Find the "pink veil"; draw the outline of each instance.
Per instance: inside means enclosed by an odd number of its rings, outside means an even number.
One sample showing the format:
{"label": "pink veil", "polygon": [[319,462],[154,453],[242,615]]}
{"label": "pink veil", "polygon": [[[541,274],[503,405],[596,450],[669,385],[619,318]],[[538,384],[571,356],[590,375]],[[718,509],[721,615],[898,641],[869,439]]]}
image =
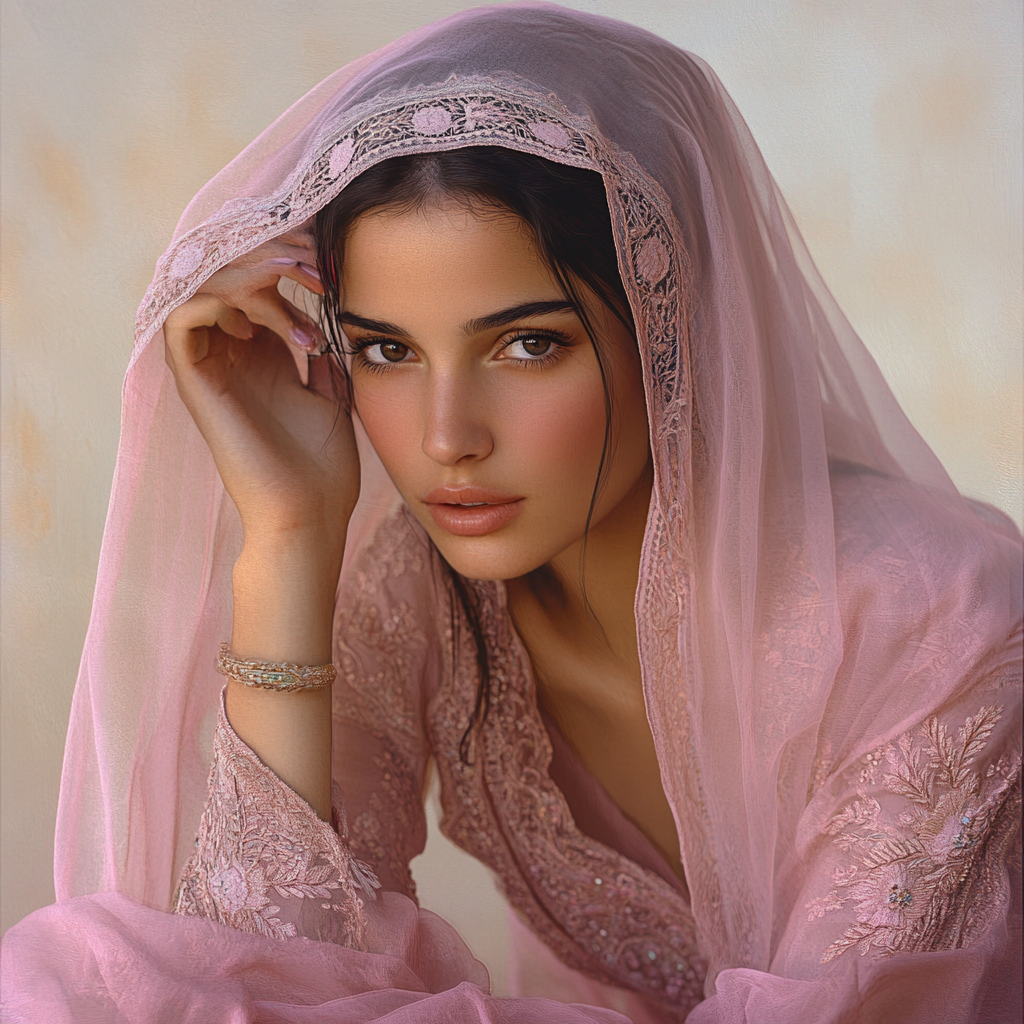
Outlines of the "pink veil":
{"label": "pink veil", "polygon": [[[230,570],[241,541],[237,515],[163,361],[160,324],[216,270],[276,235],[303,236],[303,224],[367,166],[396,154],[500,144],[602,173],[644,364],[656,478],[635,606],[645,690],[665,791],[675,811],[696,923],[710,964],[709,993],[749,971],[767,972],[791,955],[780,946],[779,908],[816,811],[809,795],[816,765],[836,772],[890,742],[996,671],[1012,712],[1021,603],[1019,533],[999,512],[965,501],[900,409],[872,359],[826,288],[740,115],[711,70],[699,59],[631,25],[546,5],[528,3],[469,11],[419,30],[337,72],[293,106],[203,189],[185,211],[138,313],[135,351],[124,384],[121,438],[93,609],[71,715],[55,844],[57,899],[114,890],[154,909],[167,910],[203,806],[220,681],[213,668],[218,643],[231,632]],[[365,498],[349,543],[356,548],[391,496],[384,472],[364,444]],[[844,614],[879,594],[877,617],[858,620],[877,641],[852,649]],[[857,560],[852,551],[883,553],[888,562]],[[897,592],[895,580],[911,577],[917,588]]]}

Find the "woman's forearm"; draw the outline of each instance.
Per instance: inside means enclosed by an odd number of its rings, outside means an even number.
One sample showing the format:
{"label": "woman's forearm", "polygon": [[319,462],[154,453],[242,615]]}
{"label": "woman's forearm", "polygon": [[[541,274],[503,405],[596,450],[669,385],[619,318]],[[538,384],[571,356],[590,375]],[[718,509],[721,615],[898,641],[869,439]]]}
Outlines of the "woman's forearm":
{"label": "woman's forearm", "polygon": [[[294,532],[265,539],[248,538],[233,571],[234,613],[231,648],[237,657],[312,666],[331,661],[331,635],[335,596],[344,538],[331,546],[324,543],[324,533],[304,534]],[[228,718],[236,733],[272,771],[311,805],[323,821],[331,820],[331,689],[278,693],[228,680],[226,705]]]}

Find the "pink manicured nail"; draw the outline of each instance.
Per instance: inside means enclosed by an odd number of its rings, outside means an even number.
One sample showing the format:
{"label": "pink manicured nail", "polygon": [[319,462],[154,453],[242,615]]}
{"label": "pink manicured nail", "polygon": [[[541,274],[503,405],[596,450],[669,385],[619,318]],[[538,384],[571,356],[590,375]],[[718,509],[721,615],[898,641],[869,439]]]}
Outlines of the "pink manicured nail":
{"label": "pink manicured nail", "polygon": [[313,350],[319,347],[319,342],[315,333],[311,328],[298,325],[291,327],[291,336],[294,343],[299,347],[309,350]]}

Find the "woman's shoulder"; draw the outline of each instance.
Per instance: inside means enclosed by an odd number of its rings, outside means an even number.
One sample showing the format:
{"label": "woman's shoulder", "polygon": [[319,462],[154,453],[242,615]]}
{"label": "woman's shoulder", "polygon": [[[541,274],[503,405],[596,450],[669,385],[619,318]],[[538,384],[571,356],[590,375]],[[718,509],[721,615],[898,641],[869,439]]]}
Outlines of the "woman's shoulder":
{"label": "woman's shoulder", "polygon": [[834,463],[831,468],[837,578],[841,604],[862,603],[870,595],[870,603],[888,606],[909,621],[924,615],[952,616],[966,622],[979,615],[998,616],[1011,627],[1022,615],[1022,546],[1020,532],[1008,516],[990,506],[893,477],[850,463]]}
{"label": "woman's shoulder", "polygon": [[1022,592],[1020,535],[1013,523],[994,510],[855,466],[839,466],[833,473],[837,594],[842,622],[844,655],[830,702],[838,729],[867,736],[897,723],[938,713],[976,714],[981,703],[1017,706],[1020,696]]}

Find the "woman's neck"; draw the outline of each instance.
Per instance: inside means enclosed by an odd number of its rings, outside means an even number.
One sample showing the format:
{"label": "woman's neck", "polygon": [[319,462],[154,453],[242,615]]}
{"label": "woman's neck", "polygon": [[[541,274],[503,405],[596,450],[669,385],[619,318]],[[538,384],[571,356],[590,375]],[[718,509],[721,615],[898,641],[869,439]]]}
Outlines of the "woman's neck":
{"label": "woman's neck", "polygon": [[589,531],[585,544],[581,539],[540,569],[508,583],[509,609],[529,649],[531,639],[554,632],[564,644],[575,648],[584,661],[610,661],[620,670],[640,681],[634,612],[634,601],[639,575],[639,562],[650,502],[652,474],[649,464],[633,489]]}
{"label": "woman's neck", "polygon": [[[550,715],[584,767],[617,805],[654,844],[680,879],[684,877],[674,816],[663,791],[658,757],[648,718],[637,647],[634,603],[651,490],[650,467],[630,494],[590,531],[584,553],[582,543],[568,550],[541,569],[508,583],[509,613],[532,661],[539,705]],[[585,557],[583,583],[580,571],[582,553]]]}

